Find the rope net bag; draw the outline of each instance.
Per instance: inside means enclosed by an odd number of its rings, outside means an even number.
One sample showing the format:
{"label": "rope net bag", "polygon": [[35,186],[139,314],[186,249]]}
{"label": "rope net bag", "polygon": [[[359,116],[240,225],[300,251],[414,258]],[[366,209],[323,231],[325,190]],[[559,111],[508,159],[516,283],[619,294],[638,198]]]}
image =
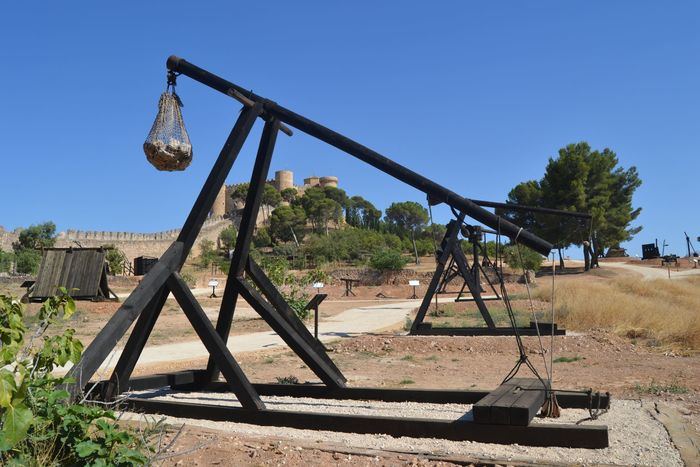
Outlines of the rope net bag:
{"label": "rope net bag", "polygon": [[149,162],[160,171],[183,171],[190,165],[192,158],[192,148],[189,137],[185,128],[181,111],[182,103],[179,97],[174,91],[175,83],[175,75],[169,75],[166,91],[159,97],[158,112],[152,127],[143,145],[144,151]]}

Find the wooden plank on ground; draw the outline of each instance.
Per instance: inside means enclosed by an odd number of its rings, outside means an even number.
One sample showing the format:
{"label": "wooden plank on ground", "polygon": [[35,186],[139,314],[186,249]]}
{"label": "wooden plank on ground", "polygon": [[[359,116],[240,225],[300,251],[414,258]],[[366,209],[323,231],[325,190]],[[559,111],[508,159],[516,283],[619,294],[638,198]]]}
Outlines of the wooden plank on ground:
{"label": "wooden plank on ground", "polygon": [[473,410],[474,421],[478,423],[487,424],[514,425],[527,426],[544,402],[545,392],[542,383],[536,378],[514,378],[500,386],[474,405]]}

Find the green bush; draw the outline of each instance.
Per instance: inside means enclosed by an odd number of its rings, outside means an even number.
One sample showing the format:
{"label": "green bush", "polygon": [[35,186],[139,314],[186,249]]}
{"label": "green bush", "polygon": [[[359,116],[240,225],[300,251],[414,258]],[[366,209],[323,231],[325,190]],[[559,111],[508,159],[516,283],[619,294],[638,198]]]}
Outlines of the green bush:
{"label": "green bush", "polygon": [[520,270],[524,269],[529,270],[538,271],[541,267],[544,257],[530,248],[520,245],[506,245],[503,250],[503,257],[505,262],[512,268]]}
{"label": "green bush", "polygon": [[370,265],[371,267],[380,271],[392,271],[401,270],[407,264],[407,260],[402,255],[400,251],[389,249],[385,249],[377,252],[370,257]]}
{"label": "green bush", "polygon": [[9,252],[5,252],[0,249],[0,272],[11,272],[11,266],[15,259],[14,254]]}
{"label": "green bush", "polygon": [[110,273],[114,275],[118,275],[123,274],[128,260],[123,252],[115,247],[114,245],[104,245],[103,248],[108,248],[105,258],[108,264],[109,269]]}
{"label": "green bush", "polygon": [[19,274],[37,274],[42,257],[41,251],[25,248],[21,248],[15,251],[16,270]]}
{"label": "green bush", "polygon": [[253,245],[258,248],[271,246],[272,241],[269,232],[267,228],[259,228],[253,237]]}
{"label": "green bush", "polygon": [[[4,295],[0,295],[0,394],[0,465],[147,465],[155,460],[155,438],[159,424],[142,432],[118,426],[114,412],[108,408],[87,403],[72,403],[68,392],[61,388],[70,381],[65,377],[54,376],[52,372],[56,367],[78,362],[83,348],[82,343],[74,337],[75,329],[65,329],[62,334],[45,335],[49,327],[60,319],[68,319],[75,311],[75,305],[65,289],[60,289],[61,296],[50,298],[43,303],[38,314],[39,323],[29,339],[25,341],[24,307],[17,299]],[[42,336],[43,342],[34,346]]]}

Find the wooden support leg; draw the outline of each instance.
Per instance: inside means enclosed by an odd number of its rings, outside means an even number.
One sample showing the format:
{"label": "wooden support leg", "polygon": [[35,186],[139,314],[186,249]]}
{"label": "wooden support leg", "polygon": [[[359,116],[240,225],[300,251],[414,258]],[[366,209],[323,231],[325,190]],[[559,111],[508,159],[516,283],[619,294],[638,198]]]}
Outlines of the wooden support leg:
{"label": "wooden support leg", "polygon": [[73,397],[77,396],[117,344],[131,325],[159,292],[171,274],[179,268],[182,260],[183,243],[175,241],[168,249],[127,299],[97,335],[85,351],[80,361],[69,371],[68,376],[75,381],[65,387]]}
{"label": "wooden support leg", "polygon": [[[237,293],[233,285],[232,278],[241,276],[246,266],[258,213],[262,202],[262,198],[279,128],[279,121],[271,118],[265,125],[261,137],[255,162],[253,169],[234,251],[216,325],[217,331],[224,342],[227,342],[233,320],[237,298]],[[207,366],[207,376],[210,381],[217,379],[219,372],[212,357],[210,357]]]}
{"label": "wooden support leg", "polygon": [[411,334],[415,333],[422,324],[433,297],[439,286],[446,264],[452,253],[453,248],[457,241],[459,230],[459,226],[463,218],[463,214],[458,221],[451,221],[449,224],[441,245],[442,250],[440,254],[436,268],[416,316],[412,324],[410,332]]}
{"label": "wooden support leg", "polygon": [[128,381],[158,318],[169,293],[167,286],[163,286],[139,317],[134,328],[137,332],[132,332],[113,371],[108,384],[106,385],[102,396],[104,400],[111,400],[123,391],[129,389],[125,385]]}
{"label": "wooden support leg", "polygon": [[287,322],[317,353],[345,382],[346,378],[327,354],[325,347],[315,338],[297,316],[292,309],[262,270],[253,260],[249,258],[247,269],[249,275],[251,279],[269,302]]}
{"label": "wooden support leg", "polygon": [[453,256],[462,276],[464,277],[465,283],[469,289],[472,296],[488,328],[492,329],[496,328],[495,324],[481,295],[481,288],[480,284],[475,284],[473,276],[468,266],[466,257],[465,256],[459,245],[455,245],[453,252]]}
{"label": "wooden support leg", "polygon": [[334,388],[345,387],[345,378],[326,363],[325,359],[288,323],[274,307],[267,302],[254,287],[245,280],[238,278],[234,280],[239,293],[258,313],[319,378],[328,386]]}
{"label": "wooden support leg", "polygon": [[211,356],[212,356],[243,407],[250,409],[265,409],[264,404],[221,338],[188,287],[176,271],[168,280],[168,286]]}

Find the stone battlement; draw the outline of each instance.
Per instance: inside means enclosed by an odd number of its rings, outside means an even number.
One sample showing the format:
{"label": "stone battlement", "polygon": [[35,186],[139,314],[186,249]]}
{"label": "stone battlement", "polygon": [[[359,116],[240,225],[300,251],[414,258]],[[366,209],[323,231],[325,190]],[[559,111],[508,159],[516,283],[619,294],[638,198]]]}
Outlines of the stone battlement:
{"label": "stone battlement", "polygon": [[[112,231],[86,231],[70,229],[64,232],[60,232],[57,236],[57,242],[76,241],[86,240],[93,241],[98,240],[104,242],[139,241],[149,242],[154,241],[175,240],[180,233],[180,229],[174,229],[153,233],[116,232]],[[224,216],[218,216],[207,219],[203,225],[203,229],[217,224],[224,220]]]}

